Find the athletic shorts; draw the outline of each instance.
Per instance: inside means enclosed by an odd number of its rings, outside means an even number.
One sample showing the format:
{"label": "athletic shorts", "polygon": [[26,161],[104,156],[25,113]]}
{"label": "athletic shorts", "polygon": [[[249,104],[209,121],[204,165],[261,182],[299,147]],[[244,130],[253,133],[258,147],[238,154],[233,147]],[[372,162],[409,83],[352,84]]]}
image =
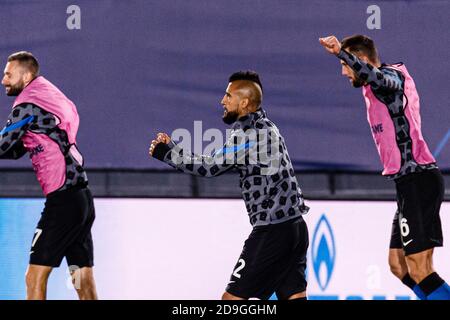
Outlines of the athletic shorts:
{"label": "athletic shorts", "polygon": [[268,299],[275,292],[279,300],[286,299],[292,295],[306,290],[307,283],[305,278],[306,256],[309,243],[307,225],[301,216],[279,224],[255,227],[246,241],[242,252],[231,276],[226,292],[238,297],[247,299],[251,298]]}
{"label": "athletic shorts", "polygon": [[93,267],[93,244],[91,230],[95,217],[95,212],[92,195],[90,191],[87,187],[74,187],[67,190],[54,192],[48,195],[46,200],[44,209],[34,235],[30,253],[30,264],[54,267],[59,267],[64,257],[66,257],[68,267]]}
{"label": "athletic shorts", "polygon": [[395,180],[396,184],[398,209],[394,217],[391,236],[390,248],[404,249],[405,255],[409,255],[423,251],[431,248],[443,246],[443,239],[441,223],[439,212],[444,196],[444,180],[438,168],[417,173],[412,173]]}

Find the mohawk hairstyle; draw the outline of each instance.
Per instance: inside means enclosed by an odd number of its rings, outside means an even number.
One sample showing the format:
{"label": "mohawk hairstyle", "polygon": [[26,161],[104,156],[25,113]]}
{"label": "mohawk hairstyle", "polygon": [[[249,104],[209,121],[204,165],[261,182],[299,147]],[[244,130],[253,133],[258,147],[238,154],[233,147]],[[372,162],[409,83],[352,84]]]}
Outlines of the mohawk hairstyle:
{"label": "mohawk hairstyle", "polygon": [[229,82],[231,82],[239,80],[244,80],[253,82],[259,85],[261,89],[262,93],[263,91],[263,87],[258,74],[256,72],[249,70],[245,71],[239,71],[232,74],[229,78]]}

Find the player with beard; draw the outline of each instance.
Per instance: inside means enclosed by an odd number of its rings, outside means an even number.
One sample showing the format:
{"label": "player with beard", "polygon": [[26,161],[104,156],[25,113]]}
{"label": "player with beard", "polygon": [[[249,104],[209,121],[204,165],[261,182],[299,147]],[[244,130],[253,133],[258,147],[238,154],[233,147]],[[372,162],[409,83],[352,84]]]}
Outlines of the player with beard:
{"label": "player with beard", "polygon": [[22,51],[9,55],[2,80],[7,95],[16,97],[5,127],[0,133],[0,159],[18,159],[28,152],[38,180],[46,197],[45,206],[37,226],[31,246],[29,264],[26,274],[27,300],[46,299],[47,282],[52,269],[59,266],[63,258],[66,257],[77,292],[80,299],[96,299],[97,296],[93,274],[93,246],[91,230],[95,217],[95,213],[92,195],[87,186],[88,182],[83,166],[83,158],[76,145],[76,136],[79,124],[79,119],[76,107],[60,90],[39,74],[39,63],[31,53]]}
{"label": "player with beard", "polygon": [[392,228],[389,255],[389,262],[392,273],[415,292],[418,297],[426,300],[450,299],[450,287],[433,269],[433,248],[443,246],[443,237],[439,213],[444,194],[444,179],[421,133],[421,124],[419,96],[412,77],[403,63],[387,65],[381,63],[373,40],[363,34],[344,38],[340,43],[334,35],[319,39],[322,46],[330,53],[338,57],[342,65],[342,75],[348,77],[351,84],[357,88],[361,86],[367,109],[367,116],[384,169],[382,174],[395,181],[397,196],[398,209],[394,217]]}
{"label": "player with beard", "polygon": [[[308,213],[283,139],[274,123],[267,118],[265,111],[261,108],[262,96],[262,85],[257,73],[247,71],[234,73],[229,79],[229,83],[221,103],[224,108],[223,122],[232,126],[231,134],[224,146],[212,155],[194,155],[172,141],[166,133],[159,133],[156,139],[152,141],[149,151],[150,155],[184,172],[205,177],[215,177],[233,168],[239,171],[242,194],[253,229],[245,244],[241,255],[232,273],[230,281],[222,298],[226,300],[233,300],[254,298],[267,299],[275,292],[279,299],[306,299],[306,282],[305,278],[306,256],[308,245],[308,230],[302,215]],[[266,150],[272,162],[268,163],[263,157]],[[259,138],[251,140],[252,133]]]}

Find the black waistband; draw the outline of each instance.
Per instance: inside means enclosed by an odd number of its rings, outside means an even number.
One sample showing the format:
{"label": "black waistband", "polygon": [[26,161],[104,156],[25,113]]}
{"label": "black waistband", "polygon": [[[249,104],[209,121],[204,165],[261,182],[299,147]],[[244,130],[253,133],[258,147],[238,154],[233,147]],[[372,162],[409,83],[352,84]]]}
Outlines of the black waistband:
{"label": "black waistband", "polygon": [[419,170],[421,171],[412,172],[408,174],[400,176],[400,177],[393,179],[396,184],[403,184],[403,183],[420,176],[432,174],[441,174],[441,172],[439,168],[435,167],[434,168]]}
{"label": "black waistband", "polygon": [[86,189],[88,185],[87,181],[83,183],[77,184],[78,185],[68,187],[67,189],[61,190],[57,190],[47,194],[46,198],[51,198],[57,196],[63,196],[63,195],[79,191],[79,190]]}
{"label": "black waistband", "polygon": [[294,217],[285,221],[279,223],[275,223],[263,225],[254,226],[253,229],[254,230],[261,230],[268,229],[273,228],[271,229],[278,228],[282,228],[298,222],[300,222],[304,220],[301,214],[298,216]]}

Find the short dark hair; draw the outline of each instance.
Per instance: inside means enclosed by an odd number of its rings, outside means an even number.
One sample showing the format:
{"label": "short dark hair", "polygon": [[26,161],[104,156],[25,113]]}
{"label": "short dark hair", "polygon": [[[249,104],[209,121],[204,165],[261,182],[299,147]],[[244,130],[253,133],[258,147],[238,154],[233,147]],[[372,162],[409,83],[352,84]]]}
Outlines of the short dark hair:
{"label": "short dark hair", "polygon": [[263,87],[258,74],[256,72],[249,70],[245,71],[239,71],[232,74],[229,78],[229,82],[231,82],[239,80],[244,80],[253,82],[259,85],[261,89],[261,92],[263,92]]}
{"label": "short dark hair", "polygon": [[373,40],[369,37],[364,35],[353,35],[342,39],[341,43],[342,49],[347,49],[352,52],[361,53],[367,56],[371,61],[375,62],[379,62],[379,58],[378,53]]}
{"label": "short dark hair", "polygon": [[31,73],[33,77],[37,77],[39,74],[39,64],[37,60],[33,55],[32,53],[25,51],[21,51],[12,54],[8,57],[7,61],[9,62],[14,61],[18,61],[21,65],[26,67]]}

